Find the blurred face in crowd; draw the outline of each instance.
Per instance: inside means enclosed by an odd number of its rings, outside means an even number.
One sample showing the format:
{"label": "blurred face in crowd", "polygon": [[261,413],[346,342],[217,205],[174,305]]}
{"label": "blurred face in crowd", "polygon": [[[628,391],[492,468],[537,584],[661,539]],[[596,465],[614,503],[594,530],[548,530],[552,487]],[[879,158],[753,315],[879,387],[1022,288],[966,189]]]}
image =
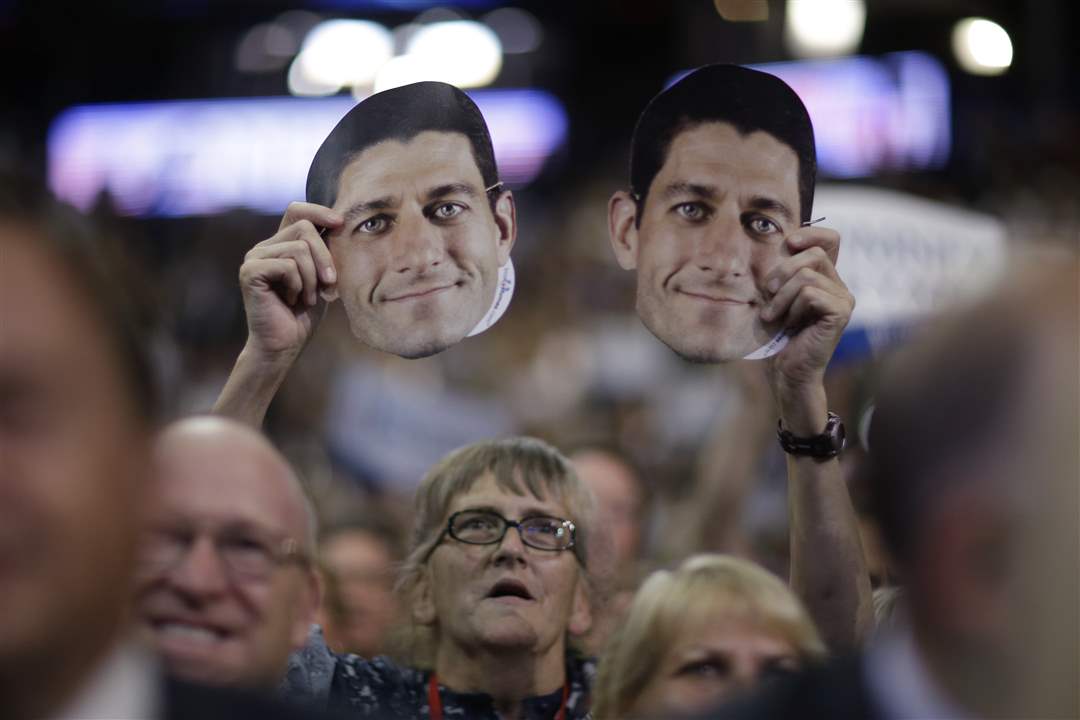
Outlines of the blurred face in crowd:
{"label": "blurred face in crowd", "polygon": [[329,585],[334,591],[328,591],[324,603],[326,619],[325,627],[328,643],[336,649],[369,657],[383,653],[386,635],[396,620],[397,602],[393,589],[395,569],[393,555],[384,541],[374,534],[360,529],[349,529],[337,533],[323,542],[320,548],[320,561],[331,579]]}
{"label": "blurred face in crowd", "polygon": [[[0,221],[0,697],[9,681],[24,682],[28,674],[47,673],[55,691],[64,692],[110,648],[125,617],[138,532],[136,524],[149,457],[149,437],[105,328],[73,280],[29,228]],[[58,699],[41,697],[42,704]]]}
{"label": "blurred face in crowd", "polygon": [[271,686],[280,680],[289,652],[303,645],[318,604],[318,581],[303,554],[309,551],[310,519],[299,488],[287,464],[263,438],[251,430],[220,418],[195,418],[176,425],[162,433],[156,448],[157,492],[143,549],[136,599],[139,620],[171,671],[183,678],[211,684]]}
{"label": "blurred face in crowd", "polygon": [[640,517],[643,500],[639,481],[631,468],[611,453],[600,451],[584,451],[573,456],[572,460],[578,476],[592,490],[597,502],[596,521],[607,525],[612,540],[617,567],[625,567],[637,559],[641,536]]}
{"label": "blurred face in crowd", "polygon": [[505,192],[492,212],[468,139],[463,134],[425,131],[404,143],[390,139],[363,150],[342,172],[334,208],[345,215],[344,227],[330,236],[328,244],[338,271],[338,290],[355,336],[370,346],[405,357],[421,357],[437,353],[463,339],[482,318],[494,299],[499,267],[507,261],[515,235],[513,196]]}
{"label": "blurred face in crowd", "polygon": [[766,299],[764,279],[785,252],[785,236],[799,227],[798,159],[793,149],[760,130],[743,136],[729,123],[707,122],[679,132],[671,143],[665,162],[649,188],[642,208],[625,192],[616,193],[609,207],[609,227],[614,250],[622,268],[637,270],[637,310],[642,321],[657,337],[684,358],[701,362],[717,362],[740,359],[766,343],[780,327],[761,323],[760,312]]}
{"label": "blurred face in crowd", "polygon": [[[500,543],[473,546],[446,536],[429,557],[424,585],[416,612],[418,621],[437,626],[439,654],[443,654],[445,645],[460,649],[528,651],[556,656],[561,664],[567,631],[579,635],[587,631],[591,620],[579,564],[572,550],[544,550],[524,545],[517,530],[509,527]],[[538,515],[573,520],[569,510],[556,500],[516,494],[501,489],[489,473],[452,501],[447,516],[462,510],[490,510],[513,522]]]}
{"label": "blurred face in crowd", "polygon": [[799,669],[801,663],[795,648],[783,635],[735,614],[718,613],[702,622],[688,622],[682,625],[673,643],[668,647],[656,673],[640,696],[633,709],[631,716],[664,717],[674,713],[691,713],[706,710],[736,692],[752,687],[761,679],[770,675]]}

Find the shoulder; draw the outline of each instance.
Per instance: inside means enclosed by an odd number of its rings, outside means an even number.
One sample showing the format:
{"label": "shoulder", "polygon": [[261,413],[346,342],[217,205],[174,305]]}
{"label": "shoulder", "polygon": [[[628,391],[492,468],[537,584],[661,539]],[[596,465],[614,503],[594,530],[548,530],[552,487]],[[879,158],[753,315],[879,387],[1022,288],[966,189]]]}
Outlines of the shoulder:
{"label": "shoulder", "polygon": [[272,697],[226,688],[217,688],[195,685],[172,679],[165,679],[163,692],[164,720],[302,720],[306,718],[313,720],[331,720],[334,716],[310,709],[302,710]]}
{"label": "shoulder", "polygon": [[401,666],[386,657],[382,656],[367,660],[351,654],[338,656],[330,693],[329,707],[353,712],[358,711],[366,716],[391,714],[415,714],[426,701],[425,689],[426,673],[416,669]]}

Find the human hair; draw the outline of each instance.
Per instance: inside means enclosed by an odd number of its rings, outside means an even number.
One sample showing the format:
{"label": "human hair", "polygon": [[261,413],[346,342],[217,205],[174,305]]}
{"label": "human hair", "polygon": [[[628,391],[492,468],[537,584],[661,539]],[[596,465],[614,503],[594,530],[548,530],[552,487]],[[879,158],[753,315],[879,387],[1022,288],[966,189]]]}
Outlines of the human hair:
{"label": "human hair", "polygon": [[155,375],[148,346],[148,318],[134,295],[130,282],[133,278],[113,242],[93,221],[69,205],[59,201],[36,179],[4,172],[0,177],[0,223],[26,230],[37,247],[58,263],[74,288],[81,294],[87,310],[100,322],[107,343],[120,365],[122,378],[128,389],[132,406],[140,418],[151,425],[158,419],[159,399]]}
{"label": "human hair", "polygon": [[744,136],[758,130],[767,133],[793,150],[798,159],[799,171],[798,184],[801,221],[808,221],[811,215],[817,168],[813,128],[806,108],[793,89],[775,75],[735,65],[717,64],[702,67],[692,72],[653,98],[639,117],[631,142],[630,187],[638,206],[637,221],[638,225],[652,181],[663,167],[672,143],[680,133],[708,122],[728,123]]}
{"label": "human hair", "polygon": [[402,530],[393,522],[368,513],[358,513],[324,524],[320,529],[318,537],[318,545],[321,553],[323,547],[337,537],[354,533],[362,533],[377,539],[386,549],[393,562],[398,562],[405,556]]}
{"label": "human hair", "polygon": [[1022,260],[1022,255],[1010,258],[1009,274],[978,302],[937,319],[904,348],[893,355],[881,375],[870,430],[868,459],[861,467],[861,482],[868,488],[870,511],[880,528],[884,544],[909,582],[924,553],[937,552],[926,530],[949,493],[970,489],[982,497],[1005,496],[1019,486],[1016,478],[996,469],[1009,457],[1027,457],[1031,476],[1022,484],[1030,492],[1054,473],[1041,465],[1052,460],[1022,444],[1032,428],[1057,427],[1063,418],[1050,419],[1054,411],[1068,408],[1075,429],[1076,407],[1076,374],[1052,377],[1058,384],[1058,397],[1073,399],[1055,406],[1045,397],[1039,407],[1030,407],[1032,378],[1050,376],[1044,367],[1047,337],[1070,343],[1071,360],[1076,358],[1078,276],[1080,269],[1075,253],[1062,258]]}
{"label": "human hair", "polygon": [[780,634],[793,646],[803,662],[810,663],[822,660],[826,653],[825,645],[804,607],[783,582],[752,562],[725,555],[701,554],[690,557],[675,571],[660,570],[651,574],[637,592],[622,622],[610,639],[600,661],[593,689],[592,710],[596,720],[626,717],[656,674],[680,631],[719,616],[744,618],[769,631]]}
{"label": "human hair", "polygon": [[337,198],[340,175],[347,165],[366,149],[380,142],[391,140],[407,142],[424,131],[460,133],[468,140],[485,188],[490,188],[499,182],[494,152],[488,128],[478,107],[463,91],[445,82],[425,81],[387,90],[370,96],[355,106],[338,122],[317,151],[309,170],[306,185],[306,201],[332,208]]}
{"label": "human hair", "polygon": [[[547,443],[531,437],[512,437],[474,443],[451,452],[428,471],[416,493],[414,505],[415,523],[408,554],[402,566],[397,588],[407,607],[412,606],[419,579],[432,552],[441,539],[453,500],[470,489],[481,476],[490,475],[501,490],[521,496],[530,495],[542,500],[552,498],[564,506],[575,526],[575,543],[572,550],[578,560],[586,590],[590,589],[588,565],[590,531],[594,513],[594,501],[590,490],[580,480],[564,455]],[[411,665],[421,668],[431,666],[438,630],[420,625],[411,619],[398,643],[400,651]]]}
{"label": "human hair", "polygon": [[883,543],[905,576],[917,563],[924,526],[947,490],[969,480],[969,472],[950,472],[952,464],[964,458],[978,458],[1007,418],[1011,409],[1018,406],[1029,333],[1020,324],[1029,321],[1002,307],[1000,313],[985,307],[986,314],[957,316],[949,319],[894,356],[882,376],[869,433],[870,449],[859,480],[868,489],[870,512],[880,527]]}

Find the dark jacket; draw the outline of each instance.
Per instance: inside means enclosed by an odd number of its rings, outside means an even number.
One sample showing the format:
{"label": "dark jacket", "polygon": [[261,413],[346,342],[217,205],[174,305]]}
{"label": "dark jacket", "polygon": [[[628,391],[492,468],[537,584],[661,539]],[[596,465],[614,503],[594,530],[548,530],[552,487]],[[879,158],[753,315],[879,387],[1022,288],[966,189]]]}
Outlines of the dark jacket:
{"label": "dark jacket", "polygon": [[[384,656],[368,660],[355,655],[339,655],[329,650],[319,630],[312,633],[307,646],[291,657],[281,692],[287,700],[310,707],[333,710],[337,714],[355,718],[394,718],[424,720],[430,718],[428,703],[429,672],[400,666]],[[567,659],[567,670],[570,686],[567,704],[566,720],[583,720],[588,717],[589,692],[595,671],[595,661],[570,654]],[[444,717],[472,720],[497,720],[491,696],[479,693],[458,693],[441,686],[439,691]],[[527,720],[552,720],[560,707],[563,693],[560,689],[552,694],[525,699],[524,715]]]}

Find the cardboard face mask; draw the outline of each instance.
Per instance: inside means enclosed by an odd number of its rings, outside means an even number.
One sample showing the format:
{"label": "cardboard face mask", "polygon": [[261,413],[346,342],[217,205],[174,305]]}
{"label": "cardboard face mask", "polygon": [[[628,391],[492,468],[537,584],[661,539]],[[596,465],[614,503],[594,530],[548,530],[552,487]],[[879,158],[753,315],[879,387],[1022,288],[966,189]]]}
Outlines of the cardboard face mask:
{"label": "cardboard face mask", "polygon": [[784,350],[790,334],[782,322],[763,322],[761,314],[771,297],[764,284],[769,274],[789,253],[787,237],[804,225],[811,206],[816,163],[810,118],[794,91],[775,76],[736,66],[714,65],[697,70],[654,98],[641,115],[633,136],[630,193],[617,193],[611,204],[612,244],[621,265],[637,272],[636,308],[645,326],[680,356],[695,362],[715,363],[741,359],[764,359]]}
{"label": "cardboard face mask", "polygon": [[514,273],[509,254],[515,236],[513,198],[499,183],[488,130],[476,105],[460,90],[444,83],[423,82],[379,93],[358,104],[340,121],[317,152],[307,178],[307,201],[337,209],[346,218],[343,227],[324,235],[339,277],[334,295],[342,301],[354,336],[371,347],[407,358],[430,356],[490,327],[505,312],[514,291]]}

